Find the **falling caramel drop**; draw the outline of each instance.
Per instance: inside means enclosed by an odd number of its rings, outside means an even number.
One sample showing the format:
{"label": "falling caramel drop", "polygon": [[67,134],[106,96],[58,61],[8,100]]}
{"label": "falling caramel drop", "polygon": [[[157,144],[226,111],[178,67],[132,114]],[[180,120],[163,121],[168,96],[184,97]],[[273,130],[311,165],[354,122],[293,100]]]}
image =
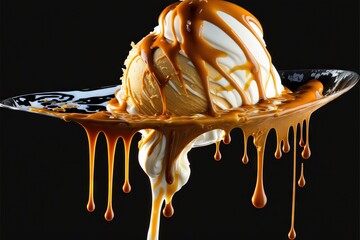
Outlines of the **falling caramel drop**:
{"label": "falling caramel drop", "polygon": [[172,205],[171,201],[167,203],[166,204],[163,210],[163,215],[168,218],[173,216],[174,212],[174,209]]}
{"label": "falling caramel drop", "polygon": [[112,221],[114,217],[114,213],[112,207],[113,206],[109,206],[106,211],[104,215],[104,218],[108,221]]}
{"label": "falling caramel drop", "polygon": [[124,183],[122,188],[124,193],[130,193],[131,191],[131,186],[129,182],[128,181],[124,182]]}
{"label": "falling caramel drop", "polygon": [[304,175],[304,163],[301,163],[301,171],[300,176],[298,182],[299,187],[304,187],[306,183]]}
{"label": "falling caramel drop", "polygon": [[215,148],[216,146],[214,157],[215,160],[217,161],[221,160],[222,155],[221,157],[220,146],[220,141],[219,141],[215,143]]}
{"label": "falling caramel drop", "polygon": [[306,142],[306,146],[305,144],[303,151],[302,152],[302,156],[305,160],[306,159],[310,158],[311,154],[311,152],[308,144]]}
{"label": "falling caramel drop", "polygon": [[294,228],[291,228],[291,229],[288,234],[288,238],[291,240],[295,239],[296,237],[296,233]]}
{"label": "falling caramel drop", "polygon": [[243,156],[242,160],[243,164],[247,164],[249,161],[248,155],[245,153]]}

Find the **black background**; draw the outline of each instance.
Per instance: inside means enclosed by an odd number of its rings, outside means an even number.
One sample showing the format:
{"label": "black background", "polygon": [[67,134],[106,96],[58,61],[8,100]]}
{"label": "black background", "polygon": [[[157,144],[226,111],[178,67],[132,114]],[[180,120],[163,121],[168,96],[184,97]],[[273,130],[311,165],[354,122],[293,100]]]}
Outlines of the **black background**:
{"label": "black background", "polygon": [[[151,200],[149,181],[137,162],[137,135],[133,143],[130,177],[132,193],[124,194],[121,189],[123,178],[122,147],[119,143],[115,167],[113,205],[116,218],[108,223],[103,217],[106,208],[107,192],[106,146],[103,136],[99,139],[96,155],[95,178],[95,212],[89,213],[86,209],[88,183],[87,140],[84,130],[75,123],[67,123],[57,119],[33,114],[0,109],[0,159],[1,167],[0,238],[4,240],[21,239],[22,234],[39,239],[81,239],[145,239],[150,216]],[[131,41],[137,42],[157,25],[157,18],[161,10],[173,1],[148,1],[148,5],[138,1],[87,1],[1,0],[1,66],[0,99],[28,93],[57,90],[69,90],[118,84],[124,60],[129,50]],[[213,161],[214,145],[190,151],[189,156],[192,172],[189,182],[176,194],[173,203],[176,212],[171,219],[161,218],[160,239],[286,239],[290,227],[291,205],[292,152],[285,154],[281,160],[273,158],[275,134],[271,131],[267,143],[265,169],[265,188],[268,198],[268,205],[260,210],[252,206],[251,199],[256,177],[256,163],[253,147],[250,143],[250,162],[247,166],[241,163],[243,143],[241,131],[232,131],[232,144],[220,147],[223,157],[220,162]],[[297,190],[295,229],[299,239],[359,239],[359,83],[353,89],[314,113],[310,123],[310,140],[312,155],[305,163],[306,187]],[[351,70],[359,73],[359,0],[325,1],[312,0],[294,1],[244,1],[235,1],[254,14],[262,23],[266,42],[277,69],[332,68]]]}

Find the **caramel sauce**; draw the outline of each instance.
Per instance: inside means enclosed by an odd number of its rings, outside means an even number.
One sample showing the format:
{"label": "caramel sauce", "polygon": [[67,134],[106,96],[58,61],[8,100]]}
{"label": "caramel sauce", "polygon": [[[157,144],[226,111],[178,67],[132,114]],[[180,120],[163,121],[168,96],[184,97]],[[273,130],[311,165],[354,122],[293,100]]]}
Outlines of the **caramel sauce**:
{"label": "caramel sauce", "polygon": [[[318,80],[311,80],[294,92],[286,91],[279,97],[262,101],[255,105],[250,105],[225,111],[219,112],[219,116],[204,115],[190,116],[168,116],[164,115],[154,116],[147,116],[140,114],[130,114],[126,112],[111,113],[106,111],[89,114],[58,112],[42,109],[33,108],[32,111],[56,116],[68,121],[74,121],[83,126],[88,136],[89,148],[89,198],[87,207],[90,212],[95,210],[95,204],[93,196],[94,176],[94,155],[98,134],[104,133],[108,146],[108,205],[105,214],[105,219],[109,221],[115,216],[112,207],[112,196],[114,156],[117,141],[120,137],[124,142],[125,158],[124,162],[125,166],[124,192],[131,191],[129,176],[129,149],[134,134],[144,129],[155,129],[171,140],[166,142],[166,157],[164,161],[166,166],[163,170],[160,177],[150,186],[154,189],[158,187],[163,176],[166,176],[167,184],[166,189],[160,188],[157,194],[153,194],[152,208],[148,239],[157,239],[157,230],[159,226],[159,214],[164,198],[166,202],[163,211],[163,216],[170,217],[175,213],[171,202],[177,188],[179,172],[174,168],[177,157],[186,145],[200,135],[214,129],[221,129],[226,132],[223,141],[230,143],[230,134],[232,130],[238,128],[242,129],[244,144],[243,162],[247,163],[249,159],[247,155],[248,139],[253,136],[253,143],[257,150],[257,172],[256,185],[252,198],[253,205],[258,208],[265,207],[267,199],[263,181],[263,174],[264,154],[267,136],[271,129],[275,129],[278,144],[289,142],[288,136],[291,128],[295,131],[293,145],[294,156],[293,183],[291,223],[289,238],[294,239],[296,234],[294,229],[295,213],[296,169],[297,165],[296,156],[297,126],[301,125],[306,122],[305,126],[309,127],[310,116],[313,112],[333,99],[329,97],[322,97],[323,86]],[[308,145],[308,129],[306,129],[307,134],[303,149]],[[280,146],[276,150],[281,157],[282,151]],[[216,146],[218,153],[216,158],[220,158],[219,146]],[[290,151],[290,145],[283,150]]]}
{"label": "caramel sauce", "polygon": [[215,143],[216,148],[214,156],[214,158],[216,161],[220,161],[222,156],[220,150],[220,141],[219,141]]}
{"label": "caramel sauce", "polygon": [[[141,106],[134,106],[139,110],[140,114],[130,114],[126,112],[126,99],[121,103],[115,98],[108,103],[117,111],[110,112],[104,111],[91,114],[66,113],[66,108],[62,111],[56,112],[43,109],[31,109],[34,111],[57,116],[62,118],[66,121],[73,121],[82,125],[87,133],[89,144],[89,198],[87,206],[89,211],[95,211],[95,203],[93,198],[94,176],[94,154],[99,133],[105,134],[108,147],[108,198],[105,219],[109,221],[113,219],[112,200],[114,155],[117,142],[120,137],[124,141],[125,159],[125,176],[123,188],[123,192],[130,192],[131,188],[129,177],[129,147],[135,133],[147,129],[153,129],[160,133],[159,142],[164,136],[166,140],[166,150],[161,175],[151,182],[152,194],[152,208],[148,236],[149,240],[158,239],[158,232],[162,205],[165,200],[165,206],[162,212],[165,217],[171,217],[174,213],[172,202],[173,196],[177,190],[180,172],[176,167],[176,160],[186,146],[203,133],[216,129],[224,130],[223,142],[228,145],[231,141],[230,134],[233,129],[240,128],[243,133],[244,150],[242,161],[245,164],[249,162],[247,151],[249,138],[253,137],[253,143],[257,151],[257,171],[256,184],[252,198],[253,205],[257,208],[262,208],[266,206],[267,200],[263,177],[264,155],[267,137],[271,129],[276,129],[277,147],[274,154],[276,158],[281,158],[282,154],[290,151],[289,134],[290,128],[294,130],[293,149],[293,172],[291,222],[290,231],[288,235],[289,239],[295,239],[295,219],[296,177],[297,161],[296,157],[297,147],[297,127],[300,126],[300,145],[303,149],[302,158],[310,158],[309,137],[309,127],[310,117],[313,112],[334,98],[322,96],[323,86],[318,80],[311,80],[293,92],[287,89],[273,98],[266,98],[265,89],[270,80],[270,75],[275,80],[274,70],[271,65],[267,83],[263,84],[259,63],[240,38],[221,18],[216,12],[221,11],[229,14],[248,29],[257,38],[271,63],[271,58],[263,43],[250,24],[254,24],[262,31],[259,21],[251,14],[245,10],[228,2],[216,0],[187,0],[169,5],[161,14],[159,18],[160,33],[151,33],[143,39],[139,49],[139,54],[147,66],[147,71],[155,79],[161,94],[162,108],[162,115],[147,115],[141,114]],[[208,109],[200,115],[184,116],[175,116],[167,109],[166,98],[164,90],[169,80],[168,76],[164,76],[154,62],[153,56],[156,49],[161,49],[165,56],[170,62],[179,81],[185,90],[184,80],[176,56],[182,51],[194,66],[200,77],[207,102]],[[226,53],[216,49],[203,38],[198,36],[205,21],[210,22],[221,29],[240,47],[247,59],[246,63],[235,67],[228,72],[224,71],[217,61],[218,58],[226,56]],[[230,83],[231,89],[235,89],[242,98],[242,107],[226,110],[217,109],[211,99],[211,90],[209,85],[207,63]],[[244,89],[232,78],[231,72],[242,68],[247,71],[247,75],[251,75],[257,84],[260,101],[255,105],[251,105],[249,97],[245,93],[251,82],[246,82]],[[174,22],[175,17],[179,17],[181,41],[175,37],[174,41],[169,41],[164,37],[165,17],[172,11],[170,21]],[[220,142],[216,142],[215,160],[221,160]],[[128,89],[131,85],[130,79],[125,78],[123,84]],[[166,179],[166,188],[161,185],[162,179]],[[140,145],[152,138],[150,134]],[[306,135],[304,140],[303,132],[305,124]],[[174,26],[172,26],[173,35],[176,36]],[[127,90],[126,97],[131,97]],[[279,88],[274,81],[275,89]]]}
{"label": "caramel sauce", "polygon": [[301,166],[301,171],[300,176],[298,182],[299,187],[304,187],[306,183],[305,177],[304,174],[304,163],[302,163]]}

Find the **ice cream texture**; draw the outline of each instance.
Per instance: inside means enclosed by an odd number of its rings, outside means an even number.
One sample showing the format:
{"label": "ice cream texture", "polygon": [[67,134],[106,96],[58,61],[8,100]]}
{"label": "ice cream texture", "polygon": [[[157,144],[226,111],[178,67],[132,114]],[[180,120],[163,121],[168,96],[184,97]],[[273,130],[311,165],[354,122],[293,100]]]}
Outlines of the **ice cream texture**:
{"label": "ice cream texture", "polygon": [[262,28],[258,20],[251,13],[231,2],[212,0],[210,1],[188,1],[178,2],[166,8],[159,17],[159,25],[148,35],[136,44],[132,44],[132,48],[125,62],[126,67],[122,79],[123,87],[116,97],[122,102],[127,102],[129,112],[133,111],[149,115],[157,114],[184,115],[207,113],[213,114],[217,111],[256,103],[261,99],[271,98],[280,94],[283,90],[279,76],[272,62],[264,41]]}
{"label": "ice cream texture", "polygon": [[[108,111],[113,112],[125,111],[132,114],[142,114],[147,116],[162,115],[169,117],[174,116],[207,115],[216,117],[220,112],[246,105],[256,104],[260,101],[279,96],[284,89],[281,83],[279,75],[272,63],[271,57],[266,47],[263,37],[263,31],[260,23],[253,15],[241,7],[227,1],[215,0],[185,0],[173,4],[164,9],[159,18],[159,25],[151,32],[137,43],[132,43],[130,52],[125,62],[125,67],[122,78],[122,86],[116,94],[116,104],[113,100],[107,107]],[[152,129],[141,130],[142,138],[139,144],[139,161],[141,166],[150,178],[153,202],[151,220],[147,239],[157,239],[161,205],[165,202],[164,215],[168,217],[174,213],[171,204],[172,196],[185,185],[190,176],[190,169],[187,154],[192,148],[220,142],[226,137],[224,131],[219,129],[212,130],[201,134],[183,146],[176,146],[179,150],[172,167],[173,175],[166,174],[165,168],[168,168],[165,160],[169,141],[175,141],[159,131]]]}

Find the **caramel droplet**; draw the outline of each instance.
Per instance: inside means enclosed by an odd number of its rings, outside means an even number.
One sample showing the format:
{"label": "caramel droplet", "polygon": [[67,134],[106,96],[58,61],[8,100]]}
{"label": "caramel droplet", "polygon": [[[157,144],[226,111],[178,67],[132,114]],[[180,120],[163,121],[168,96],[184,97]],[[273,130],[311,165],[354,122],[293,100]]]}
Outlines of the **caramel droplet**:
{"label": "caramel droplet", "polygon": [[131,189],[131,186],[129,182],[127,181],[125,182],[124,183],[124,184],[122,188],[124,193],[130,193]]}
{"label": "caramel droplet", "polygon": [[291,228],[291,229],[288,234],[288,238],[292,240],[296,238],[296,233],[294,228]]}
{"label": "caramel droplet", "polygon": [[304,159],[308,159],[310,157],[311,153],[309,145],[309,122],[310,116],[308,116],[308,118],[306,122],[306,142],[304,148],[302,152],[302,156]]}
{"label": "caramel droplet", "polygon": [[129,167],[130,149],[131,142],[133,135],[134,134],[131,134],[127,137],[129,138],[123,138],[124,145],[125,159],[125,178],[123,186],[123,188],[122,188],[124,193],[129,193],[131,190],[131,186],[129,180]]}
{"label": "caramel droplet", "polygon": [[252,199],[253,206],[257,208],[261,208],[265,207],[265,206],[267,202],[267,197],[265,193],[264,189],[259,190],[261,191],[256,191],[253,196]]}
{"label": "caramel droplet", "polygon": [[281,149],[280,145],[281,147],[281,142],[278,142],[276,150],[274,155],[276,159],[280,159],[282,157],[282,153]]}
{"label": "caramel droplet", "polygon": [[95,209],[95,204],[93,200],[92,199],[88,201],[90,202],[87,203],[87,209],[89,212],[93,212]]}
{"label": "caramel droplet", "polygon": [[221,160],[222,155],[221,157],[220,146],[220,142],[217,142],[215,143],[216,149],[214,156],[214,159],[217,161]]}
{"label": "caramel droplet", "polygon": [[107,141],[108,155],[108,196],[107,209],[105,214],[105,218],[107,221],[111,221],[114,217],[114,213],[112,207],[112,200],[113,184],[113,180],[114,160],[115,152],[117,140],[118,138],[111,135],[105,133],[106,141]]}
{"label": "caramel droplet", "polygon": [[298,186],[300,187],[304,187],[306,183],[304,175],[304,165],[302,162],[301,167],[301,172],[300,177],[298,181]]}
{"label": "caramel droplet", "polygon": [[163,215],[168,218],[173,216],[174,212],[174,209],[171,202],[168,203],[167,202],[163,210]]}
{"label": "caramel droplet", "polygon": [[301,176],[299,179],[298,183],[299,187],[304,187],[306,183],[305,179],[303,179],[305,178]]}
{"label": "caramel droplet", "polygon": [[261,153],[261,157],[259,153],[258,158],[258,162],[257,179],[254,193],[253,194],[252,201],[253,205],[257,208],[264,208],[267,202],[267,197],[265,193],[263,181],[263,153]]}
{"label": "caramel droplet", "polygon": [[303,147],[305,146],[305,142],[303,136],[303,122],[302,122],[299,124],[300,128],[299,133],[300,135],[299,146]]}
{"label": "caramel droplet", "polygon": [[290,150],[290,145],[288,139],[284,141],[283,142],[283,147],[282,148],[283,152],[288,153]]}
{"label": "caramel droplet", "polygon": [[311,154],[311,152],[308,144],[306,144],[302,152],[302,154],[301,154],[304,159],[306,159],[310,158]]}
{"label": "caramel droplet", "polygon": [[[301,138],[299,142],[299,146],[304,147],[305,145],[305,143],[303,139]],[[301,134],[301,136],[302,136],[302,135]]]}
{"label": "caramel droplet", "polygon": [[107,209],[104,216],[107,221],[112,221],[114,217],[114,213],[112,208],[107,208]]}
{"label": "caramel droplet", "polygon": [[230,144],[231,142],[231,138],[230,133],[226,133],[223,140],[224,144]]}
{"label": "caramel droplet", "polygon": [[245,152],[242,159],[243,164],[247,164],[249,161],[249,159],[247,153]]}
{"label": "caramel droplet", "polygon": [[247,153],[247,144],[248,138],[246,134],[244,132],[244,153],[242,159],[243,164],[247,164],[249,161],[249,159]]}
{"label": "caramel droplet", "polygon": [[89,192],[88,197],[87,210],[92,213],[95,209],[94,194],[94,172],[95,156],[95,152],[96,144],[99,133],[98,131],[90,128],[85,128],[87,127],[83,126],[86,132],[88,137],[89,155]]}

